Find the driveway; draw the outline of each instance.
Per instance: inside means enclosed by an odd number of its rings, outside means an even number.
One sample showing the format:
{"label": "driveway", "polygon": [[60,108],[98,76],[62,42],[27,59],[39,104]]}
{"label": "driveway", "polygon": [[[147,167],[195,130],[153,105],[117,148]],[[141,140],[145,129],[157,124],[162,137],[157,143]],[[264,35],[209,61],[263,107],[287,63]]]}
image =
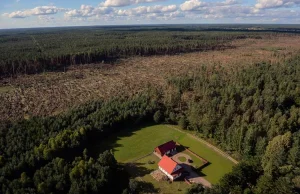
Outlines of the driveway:
{"label": "driveway", "polygon": [[[172,159],[181,165],[184,169],[190,173],[186,178],[188,180],[192,183],[202,184],[205,187],[211,188],[212,187],[211,183],[204,178],[200,176],[194,171],[192,170],[191,165],[187,162],[189,161],[187,160],[192,158],[188,155],[184,153],[178,153],[174,155],[173,154]],[[185,157],[186,159],[186,161],[184,162],[182,162],[178,159],[181,157]]]}

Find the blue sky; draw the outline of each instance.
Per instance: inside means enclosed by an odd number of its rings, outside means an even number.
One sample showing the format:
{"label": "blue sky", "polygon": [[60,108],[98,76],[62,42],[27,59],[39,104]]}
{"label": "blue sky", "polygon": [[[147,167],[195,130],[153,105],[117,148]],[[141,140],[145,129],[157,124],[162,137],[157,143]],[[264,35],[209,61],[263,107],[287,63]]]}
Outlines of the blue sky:
{"label": "blue sky", "polygon": [[188,23],[261,23],[300,24],[300,0],[0,0],[0,28],[46,27],[59,26],[94,25],[110,25],[143,24],[165,24]]}

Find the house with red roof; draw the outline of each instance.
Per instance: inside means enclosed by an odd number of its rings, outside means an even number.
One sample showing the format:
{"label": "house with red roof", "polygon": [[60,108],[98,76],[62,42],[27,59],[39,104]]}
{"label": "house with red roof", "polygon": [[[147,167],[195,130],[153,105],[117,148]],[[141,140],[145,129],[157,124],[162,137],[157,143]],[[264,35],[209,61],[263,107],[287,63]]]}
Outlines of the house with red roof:
{"label": "house with red roof", "polygon": [[171,158],[165,155],[164,155],[158,164],[159,168],[169,179],[173,181],[181,176],[183,171],[184,171],[183,167],[176,162]]}
{"label": "house with red roof", "polygon": [[168,154],[174,151],[176,151],[176,141],[175,143],[172,139],[172,141],[167,142],[155,148],[155,152],[159,154],[161,156],[165,156],[163,155]]}

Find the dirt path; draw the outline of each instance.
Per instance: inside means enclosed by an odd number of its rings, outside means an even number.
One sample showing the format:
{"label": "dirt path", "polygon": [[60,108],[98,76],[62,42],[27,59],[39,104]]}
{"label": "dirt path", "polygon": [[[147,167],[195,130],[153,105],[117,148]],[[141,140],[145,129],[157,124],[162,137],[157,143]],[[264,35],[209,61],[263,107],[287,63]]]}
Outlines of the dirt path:
{"label": "dirt path", "polygon": [[204,144],[211,149],[228,159],[234,163],[234,164],[238,164],[238,161],[233,158],[229,155],[215,146],[202,139],[191,134],[183,131],[175,127],[170,125],[165,125],[168,127],[172,129],[176,130],[189,136]]}
{"label": "dirt path", "polygon": [[[189,165],[188,160],[192,160],[192,158],[188,155],[184,153],[178,152],[180,153],[178,153],[173,156],[172,155],[172,159],[178,163],[184,163]],[[180,161],[180,159],[178,158],[182,157],[186,158],[186,161],[184,162]]]}
{"label": "dirt path", "polygon": [[212,184],[204,178],[199,176],[198,174],[192,171],[190,171],[190,176],[186,178],[192,183],[196,183],[201,184],[205,187],[210,188],[212,188]]}

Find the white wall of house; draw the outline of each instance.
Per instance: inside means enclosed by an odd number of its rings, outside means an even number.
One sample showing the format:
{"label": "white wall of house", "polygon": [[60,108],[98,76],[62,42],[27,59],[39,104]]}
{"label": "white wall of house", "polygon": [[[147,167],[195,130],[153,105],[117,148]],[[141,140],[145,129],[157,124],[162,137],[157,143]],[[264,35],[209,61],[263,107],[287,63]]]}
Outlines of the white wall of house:
{"label": "white wall of house", "polygon": [[166,152],[165,154],[169,154],[174,151],[176,151],[176,148],[172,149]]}
{"label": "white wall of house", "polygon": [[[175,176],[174,177],[167,172],[162,168],[159,166],[159,168],[171,181],[172,179],[172,181],[181,176],[181,173]],[[180,165],[177,165],[173,171],[174,172],[182,168]]]}
{"label": "white wall of house", "polygon": [[180,177],[181,175],[181,173],[179,174],[175,176],[174,175],[174,180]]}
{"label": "white wall of house", "polygon": [[160,170],[171,180],[173,180],[173,176],[167,173],[163,168],[159,167]]}

